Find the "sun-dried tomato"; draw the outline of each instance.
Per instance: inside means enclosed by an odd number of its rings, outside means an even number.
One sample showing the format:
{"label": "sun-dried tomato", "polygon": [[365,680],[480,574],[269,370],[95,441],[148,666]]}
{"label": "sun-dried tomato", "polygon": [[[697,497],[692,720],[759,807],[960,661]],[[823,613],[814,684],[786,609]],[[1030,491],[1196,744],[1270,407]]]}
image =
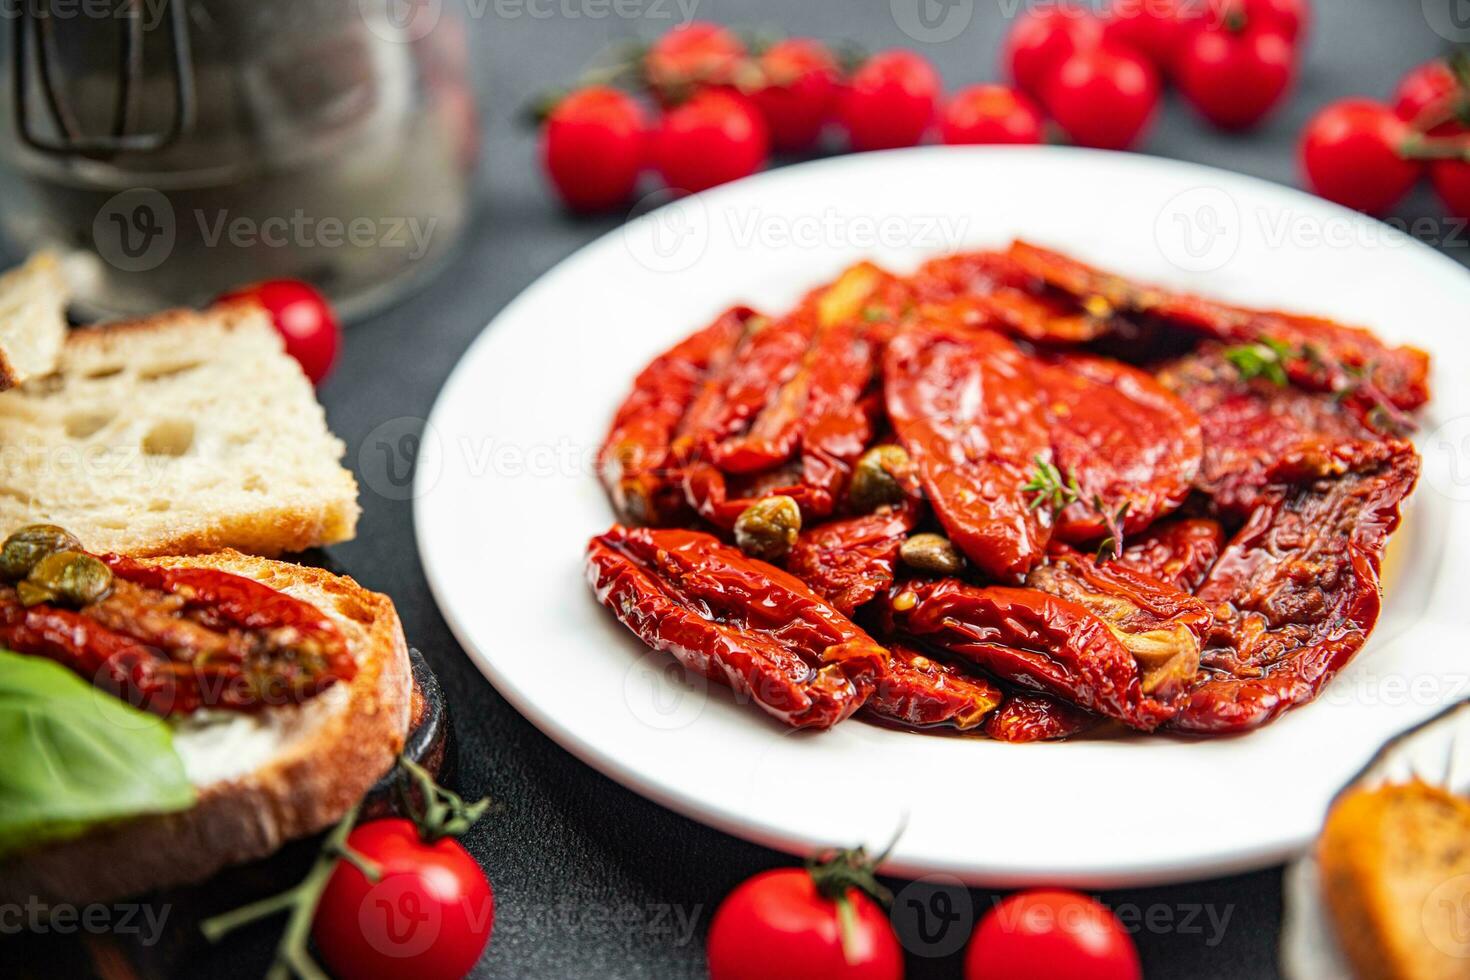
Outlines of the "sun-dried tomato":
{"label": "sun-dried tomato", "polygon": [[632,529],[616,526],[589,542],[585,571],[598,599],[650,647],[670,653],[687,668],[730,687],[768,713],[794,727],[828,728],[852,714],[863,704],[886,669],[887,651],[798,579],[777,568],[754,559],[704,533],[675,529]]}

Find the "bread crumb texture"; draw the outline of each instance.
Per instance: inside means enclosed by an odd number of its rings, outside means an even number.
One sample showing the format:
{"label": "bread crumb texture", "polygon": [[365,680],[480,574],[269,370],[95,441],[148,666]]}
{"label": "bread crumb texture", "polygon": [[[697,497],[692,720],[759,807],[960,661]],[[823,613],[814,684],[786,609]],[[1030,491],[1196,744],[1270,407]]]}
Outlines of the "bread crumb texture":
{"label": "bread crumb texture", "polygon": [[239,305],[203,311],[175,311],[144,319],[72,331],[62,348],[56,370],[0,397],[0,530],[35,522],[58,523],[75,533],[89,549],[144,555],[204,553],[226,547],[270,556],[351,539],[359,513],[355,479],[340,464],[346,447],[330,433],[311,385],[261,310]]}

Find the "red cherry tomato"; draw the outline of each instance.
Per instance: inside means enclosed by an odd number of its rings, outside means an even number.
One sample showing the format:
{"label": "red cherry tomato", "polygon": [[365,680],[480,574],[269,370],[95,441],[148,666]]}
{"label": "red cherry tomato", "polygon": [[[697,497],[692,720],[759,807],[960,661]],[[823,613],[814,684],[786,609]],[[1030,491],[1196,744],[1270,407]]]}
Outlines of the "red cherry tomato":
{"label": "red cherry tomato", "polygon": [[1464,126],[1466,116],[1470,109],[1470,97],[1462,88],[1454,72],[1446,61],[1439,59],[1416,67],[1402,79],[1395,91],[1393,108],[1396,115],[1408,123],[1437,135],[1452,133]]}
{"label": "red cherry tomato", "polygon": [[493,889],[472,857],[452,837],[425,844],[411,821],[396,818],[377,820],[358,826],[348,835],[348,846],[376,865],[382,876],[373,884],[349,861],[337,864],[320,899],[311,935],[327,965],[342,980],[390,976],[412,977],[416,980],[458,980],[476,964],[490,940],[494,916]]}
{"label": "red cherry tomato", "polygon": [[269,313],[276,328],[283,337],[287,353],[297,360],[312,384],[319,384],[331,373],[341,345],[341,327],[333,311],[321,293],[307,283],[294,280],[268,280],[240,287],[219,297],[218,303],[253,302]]}
{"label": "red cherry tomato", "polygon": [[[1296,43],[1304,40],[1310,21],[1310,9],[1309,0],[1237,0],[1239,10],[1249,26],[1260,29],[1273,29],[1284,35],[1289,42]],[[1220,12],[1223,16],[1222,22],[1231,18],[1231,7],[1227,6]]]}
{"label": "red cherry tomato", "polygon": [[848,892],[856,923],[845,955],[836,903],[819,893],[810,873],[803,869],[782,869],[763,872],[740,885],[721,903],[712,920],[707,944],[710,980],[900,980],[903,975],[902,951],[884,910],[868,896],[854,890]]}
{"label": "red cherry tomato", "polygon": [[793,152],[808,149],[815,143],[834,109],[838,91],[840,74],[836,59],[820,41],[800,38],[791,38],[775,43],[762,54],[758,63],[762,81],[760,86],[751,93],[751,98],[767,123],[772,144],[778,150]]}
{"label": "red cherry tomato", "polygon": [[1076,144],[1108,149],[1126,149],[1138,140],[1152,118],[1159,99],[1160,84],[1157,71],[1143,56],[1119,46],[1101,45],[1076,51],[1057,67],[1047,87],[1044,103],[1056,121]]}
{"label": "red cherry tomato", "polygon": [[1176,63],[1176,79],[1184,95],[1208,120],[1225,129],[1240,129],[1254,125],[1278,104],[1291,82],[1295,65],[1295,53],[1292,44],[1276,30],[1250,27],[1238,31],[1227,27],[1201,27],[1193,32]]}
{"label": "red cherry tomato", "polygon": [[1195,0],[1117,0],[1104,20],[1102,29],[1104,41],[1131,48],[1149,58],[1162,73],[1172,72],[1174,60],[1191,30],[1206,19],[1206,5]]}
{"label": "red cherry tomato", "polygon": [[874,54],[853,75],[839,100],[839,116],[848,134],[853,149],[863,151],[916,145],[922,140],[934,117],[941,87],[940,79],[928,61],[910,51],[894,50]]}
{"label": "red cherry tomato", "polygon": [[978,924],[965,954],[965,980],[1141,980],[1142,972],[1135,944],[1114,915],[1104,906],[1084,895],[1072,891],[1041,889],[1013,894],[996,905]]}
{"label": "red cherry tomato", "polygon": [[1042,98],[1055,69],[1076,52],[1095,47],[1101,42],[1102,23],[1085,9],[1062,6],[1045,6],[1022,15],[1009,33],[1003,47],[1002,60],[1007,74],[1021,90],[1034,97]]}
{"label": "red cherry tomato", "polygon": [[665,182],[672,189],[693,193],[755,173],[765,162],[768,151],[768,137],[765,123],[746,98],[722,89],[706,89],[698,92],[684,103],[666,112],[653,138],[653,160]]}
{"label": "red cherry tomato", "polygon": [[1429,165],[1429,172],[1432,185],[1450,213],[1457,217],[1470,219],[1470,163],[1454,160],[1436,160]]}
{"label": "red cherry tomato", "polygon": [[626,202],[633,192],[645,161],[647,121],[643,108],[628,94],[608,87],[589,87],[568,95],[553,108],[543,128],[541,144],[542,163],[555,190],[567,207],[582,212],[609,210]]}
{"label": "red cherry tomato", "polygon": [[1353,98],[1334,102],[1319,112],[1307,125],[1301,143],[1301,162],[1309,185],[1317,194],[1343,205],[1376,215],[1388,211],[1407,193],[1422,174],[1422,164],[1402,157],[1400,150],[1411,133],[1408,125],[1384,105],[1367,99]]}
{"label": "red cherry tomato", "polygon": [[662,97],[676,100],[686,96],[699,87],[733,84],[747,60],[747,50],[740,38],[726,27],[710,23],[696,21],[674,27],[652,44],[644,58],[643,67],[648,84]]}
{"label": "red cherry tomato", "polygon": [[941,120],[941,137],[945,144],[1036,144],[1043,142],[1043,121],[1039,108],[1026,96],[1017,90],[1001,85],[977,85],[958,91],[945,106]]}

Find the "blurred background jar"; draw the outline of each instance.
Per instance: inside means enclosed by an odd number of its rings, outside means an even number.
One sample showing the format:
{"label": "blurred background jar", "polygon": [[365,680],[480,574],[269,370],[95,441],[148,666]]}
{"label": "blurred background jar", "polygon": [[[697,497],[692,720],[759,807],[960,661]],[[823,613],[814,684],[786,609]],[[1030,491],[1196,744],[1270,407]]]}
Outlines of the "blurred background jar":
{"label": "blurred background jar", "polygon": [[0,116],[0,228],[12,253],[51,248],[64,254],[82,315],[129,315],[173,305],[201,305],[231,287],[261,279],[300,278],[323,290],[347,319],[381,306],[424,280],[451,249],[467,221],[479,138],[468,73],[464,24],[437,0],[2,0],[9,32]]}

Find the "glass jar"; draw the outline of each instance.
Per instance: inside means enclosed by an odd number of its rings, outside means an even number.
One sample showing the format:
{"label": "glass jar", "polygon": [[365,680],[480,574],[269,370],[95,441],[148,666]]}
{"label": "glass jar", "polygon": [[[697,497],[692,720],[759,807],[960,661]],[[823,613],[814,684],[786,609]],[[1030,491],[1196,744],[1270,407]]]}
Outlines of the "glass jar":
{"label": "glass jar", "polygon": [[0,107],[0,227],[17,253],[50,247],[67,255],[80,309],[87,315],[136,315],[172,305],[199,305],[233,286],[268,278],[301,278],[323,289],[347,319],[387,302],[423,278],[449,250],[466,224],[479,139],[471,91],[464,24],[436,4],[403,4],[395,0],[114,0],[114,6],[38,0],[14,31],[12,71]]}

